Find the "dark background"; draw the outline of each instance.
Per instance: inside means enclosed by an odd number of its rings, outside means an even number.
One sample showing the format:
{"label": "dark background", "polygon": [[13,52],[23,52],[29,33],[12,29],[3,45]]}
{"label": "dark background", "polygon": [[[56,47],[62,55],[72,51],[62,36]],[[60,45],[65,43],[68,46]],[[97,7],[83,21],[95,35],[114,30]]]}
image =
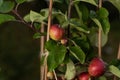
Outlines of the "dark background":
{"label": "dark background", "polygon": [[[0,26],[0,80],[39,80],[40,75],[39,60],[39,39],[33,39],[33,31],[25,25],[20,23],[14,22],[7,22],[1,25]],[[120,40],[120,24],[119,13],[115,7],[112,4],[108,3],[104,3],[103,6],[107,8],[109,10],[110,14],[109,16],[111,24],[111,28],[109,34],[109,38],[107,44],[103,48],[103,52],[102,54],[105,61],[109,62],[113,59],[117,57],[118,47]],[[40,11],[40,9],[47,7],[47,3],[43,0],[36,0],[36,1],[29,3],[25,3],[19,6],[18,10],[21,15],[23,16],[28,13],[31,9],[35,11]]]}

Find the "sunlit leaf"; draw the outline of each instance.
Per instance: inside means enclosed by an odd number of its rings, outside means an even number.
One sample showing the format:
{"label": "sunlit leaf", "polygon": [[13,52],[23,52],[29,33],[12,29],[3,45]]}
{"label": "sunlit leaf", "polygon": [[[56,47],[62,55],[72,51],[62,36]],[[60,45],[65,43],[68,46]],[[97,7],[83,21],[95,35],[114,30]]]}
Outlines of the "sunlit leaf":
{"label": "sunlit leaf", "polygon": [[11,11],[14,7],[14,2],[8,1],[4,1],[2,5],[0,7],[0,12],[3,13],[7,13]]}
{"label": "sunlit leaf", "polygon": [[116,67],[112,65],[109,66],[109,71],[113,74],[120,78],[120,69],[119,69]]}
{"label": "sunlit leaf", "polygon": [[65,78],[68,80],[72,80],[75,76],[76,75],[76,71],[74,63],[70,60],[69,61],[67,64],[67,69],[65,74]]}
{"label": "sunlit leaf", "polygon": [[85,54],[82,49],[78,46],[71,46],[73,47],[69,47],[71,54],[78,60],[83,64],[85,61]]}
{"label": "sunlit leaf", "polygon": [[12,16],[7,14],[0,14],[0,24],[8,21],[14,21],[16,19]]}
{"label": "sunlit leaf", "polygon": [[55,42],[51,40],[50,40],[46,43],[46,47],[49,52],[48,58],[47,59],[47,63],[49,71],[51,71],[56,68],[59,66],[57,65],[60,65],[63,61],[65,57],[66,49],[66,47],[62,45],[60,45]]}
{"label": "sunlit leaf", "polygon": [[41,22],[39,23],[43,22],[43,20],[47,19],[39,13],[38,13],[34,11],[30,11],[30,18],[31,22]]}
{"label": "sunlit leaf", "polygon": [[30,14],[26,14],[28,15],[24,16],[24,20],[27,22],[31,22],[30,18]]}

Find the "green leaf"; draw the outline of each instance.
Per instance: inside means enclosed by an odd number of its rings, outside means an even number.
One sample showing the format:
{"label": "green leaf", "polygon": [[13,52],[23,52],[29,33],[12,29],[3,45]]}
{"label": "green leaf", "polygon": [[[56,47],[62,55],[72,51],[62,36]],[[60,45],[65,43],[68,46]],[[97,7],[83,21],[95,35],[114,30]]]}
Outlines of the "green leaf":
{"label": "green leaf", "polygon": [[42,25],[38,23],[34,23],[34,26],[36,30],[40,30],[41,26]]}
{"label": "green leaf", "polygon": [[107,11],[108,10],[102,7],[97,11],[97,15],[100,19],[107,18],[109,14],[109,12]]}
{"label": "green leaf", "polygon": [[104,76],[100,76],[98,80],[106,80],[108,79]]}
{"label": "green leaf", "polygon": [[67,62],[67,69],[65,74],[65,78],[68,80],[72,80],[75,76],[76,75],[76,71],[74,63],[73,63],[70,59],[68,64]]}
{"label": "green leaf", "polygon": [[87,33],[89,33],[89,31],[85,25],[81,25],[79,19],[71,19],[69,23],[71,27],[72,27],[76,29],[81,32],[81,31]]}
{"label": "green leaf", "polygon": [[0,7],[3,3],[3,0],[0,0]]}
{"label": "green leaf", "polygon": [[21,4],[25,2],[27,0],[14,0],[19,4]]}
{"label": "green leaf", "polygon": [[109,67],[109,71],[113,74],[120,78],[120,70],[116,67],[114,65],[110,65]]}
{"label": "green leaf", "polygon": [[118,10],[120,13],[120,0],[106,0],[108,1],[114,5]]}
{"label": "green leaf", "polygon": [[82,49],[78,46],[71,46],[73,47],[69,47],[71,54],[78,60],[83,64],[85,61],[85,54]]}
{"label": "green leaf", "polygon": [[103,30],[105,34],[109,34],[108,33],[110,30],[110,23],[108,19],[109,18],[105,18],[100,20],[102,27]]}
{"label": "green leaf", "polygon": [[91,4],[95,6],[97,6],[96,2],[93,0],[75,0],[72,2],[76,3],[80,1],[85,2]]}
{"label": "green leaf", "polygon": [[49,54],[47,60],[48,70],[51,71],[58,67],[58,65],[60,65],[64,60],[66,51],[66,47],[62,45],[56,44],[58,43],[51,41],[53,40],[49,40],[46,44],[46,47],[49,52]]}
{"label": "green leaf", "polygon": [[97,18],[91,18],[94,23],[102,30],[102,26],[100,22]]}
{"label": "green leaf", "polygon": [[16,19],[12,16],[7,14],[0,14],[0,24],[8,21],[14,21]]}
{"label": "green leaf", "polygon": [[[88,37],[90,40],[91,45],[97,47],[98,47],[98,33],[96,28],[91,28],[91,31],[89,32],[91,32]],[[103,33],[103,31],[101,37],[102,37],[101,40],[101,45],[102,47],[106,44],[108,39],[108,35]]]}
{"label": "green leaf", "polygon": [[82,23],[83,25],[82,14],[81,10],[80,10],[78,5],[76,4],[75,3],[75,8],[79,17],[79,21],[81,25]]}
{"label": "green leaf", "polygon": [[34,11],[30,11],[30,18],[31,22],[41,22],[39,23],[43,22],[43,20],[47,19],[39,13],[38,13]]}
{"label": "green leaf", "polygon": [[82,17],[83,21],[87,21],[89,17],[89,12],[88,8],[84,5],[80,5],[80,7],[79,7],[82,13]]}
{"label": "green leaf", "polygon": [[11,11],[14,7],[14,2],[8,1],[4,1],[2,5],[0,7],[0,12],[3,13],[7,13]]}
{"label": "green leaf", "polygon": [[30,14],[26,14],[28,15],[24,16],[24,20],[27,22],[31,22],[30,18]]}
{"label": "green leaf", "polygon": [[38,32],[34,34],[33,37],[35,39],[37,39],[41,37],[41,36],[45,36],[47,34],[45,33],[40,33]]}

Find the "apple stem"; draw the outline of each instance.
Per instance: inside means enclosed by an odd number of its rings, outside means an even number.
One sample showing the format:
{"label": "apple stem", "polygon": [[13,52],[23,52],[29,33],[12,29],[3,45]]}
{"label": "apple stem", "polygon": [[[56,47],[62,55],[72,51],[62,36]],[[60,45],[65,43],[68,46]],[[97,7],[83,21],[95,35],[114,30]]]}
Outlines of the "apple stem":
{"label": "apple stem", "polygon": [[[101,44],[101,40],[102,32],[101,28],[99,28],[98,33],[98,57],[102,58],[100,57],[102,57],[101,52],[102,51]],[[99,0],[98,8],[101,8],[102,6],[102,0]]]}

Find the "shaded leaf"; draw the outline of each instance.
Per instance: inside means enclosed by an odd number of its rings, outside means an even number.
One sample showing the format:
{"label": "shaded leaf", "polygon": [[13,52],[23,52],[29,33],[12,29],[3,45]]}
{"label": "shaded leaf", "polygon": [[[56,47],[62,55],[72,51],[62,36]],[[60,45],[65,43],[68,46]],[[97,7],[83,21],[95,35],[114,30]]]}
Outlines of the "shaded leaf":
{"label": "shaded leaf", "polygon": [[109,71],[113,74],[120,78],[120,70],[116,67],[114,65],[110,65],[109,67]]}
{"label": "shaded leaf", "polygon": [[91,18],[94,23],[102,30],[102,26],[100,22],[97,18]]}
{"label": "shaded leaf", "polygon": [[85,25],[81,25],[80,21],[78,20],[80,19],[71,19],[69,23],[71,27],[72,27],[78,30],[79,31],[87,33],[89,33],[89,31]]}
{"label": "shaded leaf", "polygon": [[[91,28],[91,31],[89,32],[91,32],[88,37],[90,40],[91,45],[97,47],[98,47],[98,33],[96,28]],[[106,44],[108,39],[108,35],[103,33],[103,31],[101,37],[102,37],[101,40],[101,45],[102,47]]]}
{"label": "shaded leaf", "polygon": [[74,0],[73,2],[75,3],[80,1],[89,3],[90,4],[97,6],[96,2],[93,0]]}
{"label": "shaded leaf", "polygon": [[106,80],[108,79],[104,76],[100,76],[98,80]]}
{"label": "shaded leaf", "polygon": [[47,34],[45,33],[40,33],[38,32],[34,34],[33,37],[35,39],[37,39],[41,37],[41,36],[45,36]]}
{"label": "shaded leaf", "polygon": [[25,2],[27,0],[14,0],[19,4],[21,4]]}
{"label": "shaded leaf", "polygon": [[59,66],[57,65],[60,65],[64,60],[66,51],[66,47],[62,45],[60,45],[55,42],[51,40],[50,40],[46,43],[46,47],[49,52],[48,58],[47,59],[47,63],[49,71],[51,71],[56,68]]}
{"label": "shaded leaf", "polygon": [[69,47],[71,54],[78,60],[83,64],[85,61],[85,54],[79,46],[71,46],[73,47]]}
{"label": "shaded leaf", "polygon": [[109,12],[107,11],[108,10],[102,7],[97,11],[97,15],[100,19],[107,18],[109,14]]}
{"label": "shaded leaf", "polygon": [[67,69],[65,74],[65,78],[68,80],[72,80],[75,76],[76,75],[76,71],[74,63],[70,60],[69,61],[67,64]]}
{"label": "shaded leaf", "polygon": [[0,14],[0,24],[8,21],[14,21],[16,19],[12,16],[7,14]]}
{"label": "shaded leaf", "polygon": [[120,13],[120,0],[106,0],[108,1],[114,5],[118,10]]}
{"label": "shaded leaf", "polygon": [[100,20],[102,27],[103,30],[105,34],[109,34],[108,33],[110,30],[110,23],[108,19],[109,18],[105,18]]}
{"label": "shaded leaf", "polygon": [[11,11],[14,7],[14,2],[8,1],[4,1],[2,5],[0,7],[0,12],[3,13],[7,13]]}
{"label": "shaded leaf", "polygon": [[0,0],[0,7],[3,3],[3,0]]}

